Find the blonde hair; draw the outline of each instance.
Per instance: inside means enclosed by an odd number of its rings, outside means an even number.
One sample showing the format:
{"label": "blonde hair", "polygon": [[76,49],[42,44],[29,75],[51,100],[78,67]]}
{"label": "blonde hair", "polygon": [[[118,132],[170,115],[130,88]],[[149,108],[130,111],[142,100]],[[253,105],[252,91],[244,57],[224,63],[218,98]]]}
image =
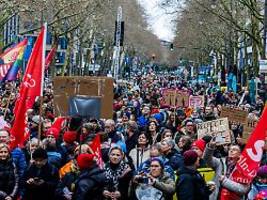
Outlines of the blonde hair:
{"label": "blonde hair", "polygon": [[10,149],[9,145],[8,145],[5,143],[0,143],[0,150],[4,148],[6,148],[10,154]]}

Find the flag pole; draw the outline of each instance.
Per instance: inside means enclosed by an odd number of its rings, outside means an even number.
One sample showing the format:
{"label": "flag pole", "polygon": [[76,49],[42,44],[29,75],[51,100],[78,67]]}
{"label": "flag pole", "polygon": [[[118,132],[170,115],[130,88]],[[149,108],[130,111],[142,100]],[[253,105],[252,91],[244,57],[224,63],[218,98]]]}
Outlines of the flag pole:
{"label": "flag pole", "polygon": [[45,63],[45,59],[46,43],[47,27],[47,23],[44,23],[44,34],[43,38],[42,59],[41,81],[40,96],[39,114],[39,118],[38,131],[38,145],[39,145],[41,140],[42,126],[42,121],[43,109],[42,104],[43,106],[43,94],[44,78]]}

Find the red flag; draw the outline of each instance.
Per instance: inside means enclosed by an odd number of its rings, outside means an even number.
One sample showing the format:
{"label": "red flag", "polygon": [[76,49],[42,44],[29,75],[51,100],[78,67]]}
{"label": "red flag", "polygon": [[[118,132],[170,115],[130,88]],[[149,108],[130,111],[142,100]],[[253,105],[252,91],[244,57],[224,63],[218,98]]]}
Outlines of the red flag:
{"label": "red flag", "polygon": [[51,128],[55,128],[59,130],[60,132],[61,128],[62,130],[63,124],[67,118],[68,117],[60,117],[56,118],[56,119],[52,125]]}
{"label": "red flag", "polygon": [[104,167],[104,163],[102,159],[101,148],[100,136],[101,135],[97,134],[92,143],[90,146],[94,152],[95,155],[97,159],[97,163],[102,170]]}
{"label": "red flag", "polygon": [[[251,183],[253,179],[256,175],[259,168],[261,159],[263,154],[263,148],[265,143],[265,139],[267,135],[267,108],[265,108],[260,120],[251,135],[233,171],[230,177],[230,179],[236,182],[247,185]],[[225,188],[222,188],[220,198],[220,200],[239,200],[240,196],[236,193]]]}
{"label": "red flag", "polygon": [[263,148],[265,143],[265,139],[267,135],[267,108],[265,108],[261,117],[256,127],[249,138],[247,143],[240,157],[240,158],[235,167],[230,178],[236,182],[246,184],[250,184],[256,175],[259,168],[263,153]]}
{"label": "red flag", "polygon": [[56,47],[53,47],[50,51],[45,60],[45,70],[47,70],[48,69],[50,64],[51,64],[52,61],[56,52]]}
{"label": "red flag", "polygon": [[11,147],[15,147],[18,145],[23,145],[25,138],[27,134],[26,125],[27,121],[26,116],[26,111],[32,108],[33,105],[37,96],[42,96],[43,90],[44,65],[45,52],[46,32],[45,25],[41,30],[41,31],[37,39],[35,44],[27,66],[26,71],[24,75],[23,80],[20,86],[20,90],[18,99],[17,99],[14,111],[15,118],[11,130],[12,141],[11,142]]}

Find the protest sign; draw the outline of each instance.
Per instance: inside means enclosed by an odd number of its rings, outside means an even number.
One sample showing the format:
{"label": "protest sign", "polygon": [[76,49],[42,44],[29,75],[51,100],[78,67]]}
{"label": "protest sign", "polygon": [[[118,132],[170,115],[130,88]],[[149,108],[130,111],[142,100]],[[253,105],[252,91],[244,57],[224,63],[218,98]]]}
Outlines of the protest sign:
{"label": "protest sign", "polygon": [[205,100],[204,96],[192,96],[192,94],[189,98],[189,107],[194,108],[199,108],[204,107]]}
{"label": "protest sign", "polygon": [[248,112],[243,110],[232,108],[226,107],[222,107],[222,108],[221,112],[220,117],[224,118],[227,117],[229,122],[232,124],[243,125],[245,125],[247,120]]}
{"label": "protest sign", "polygon": [[198,137],[199,139],[204,137],[205,135],[209,135],[213,137],[216,137],[216,140],[219,145],[224,144],[231,143],[231,137],[229,129],[229,123],[227,118],[219,118],[221,119],[210,121],[204,122],[196,125],[197,127],[197,131]]}
{"label": "protest sign", "polygon": [[178,90],[174,89],[164,89],[162,92],[162,96],[161,103],[160,101],[161,106],[179,107],[188,107],[189,101],[189,97],[187,92],[185,91]]}
{"label": "protest sign", "polygon": [[247,119],[245,124],[243,128],[243,133],[242,138],[246,140],[250,137],[251,134],[254,130],[257,125],[258,121],[253,119]]}
{"label": "protest sign", "polygon": [[177,90],[176,93],[176,107],[188,107],[189,105],[189,96],[187,91]]}
{"label": "protest sign", "polygon": [[[97,103],[99,108],[99,101],[101,102],[100,113],[100,117],[108,119],[108,118],[112,118],[113,94],[113,79],[108,77],[88,77],[82,76],[84,77],[73,76],[75,77],[55,77],[53,80],[54,90],[54,94],[55,112],[57,116],[62,115],[60,116],[68,115],[71,99],[74,100],[75,104],[82,102],[83,106],[88,104],[89,101],[90,105],[92,101]],[[89,109],[87,114],[93,114]]]}

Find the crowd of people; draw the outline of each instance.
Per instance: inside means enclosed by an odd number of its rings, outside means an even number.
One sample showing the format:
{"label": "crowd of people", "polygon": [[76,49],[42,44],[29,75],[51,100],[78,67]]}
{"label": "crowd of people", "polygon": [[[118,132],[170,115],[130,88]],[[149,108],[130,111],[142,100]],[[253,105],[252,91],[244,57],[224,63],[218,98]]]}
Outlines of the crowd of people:
{"label": "crowd of people", "polygon": [[[260,167],[252,184],[241,184],[233,181],[229,178],[241,154],[246,141],[242,139],[243,127],[239,124],[230,124],[231,144],[218,145],[215,137],[207,135],[200,139],[197,134],[196,125],[200,123],[218,119],[223,105],[248,110],[250,118],[259,119],[264,107],[264,100],[259,96],[254,104],[248,92],[242,91],[238,93],[221,89],[214,83],[190,84],[186,81],[176,76],[166,75],[159,75],[152,72],[146,75],[137,75],[130,81],[114,82],[113,119],[82,118],[78,116],[59,118],[55,117],[53,99],[53,85],[47,84],[44,90],[44,103],[36,102],[33,108],[27,111],[29,136],[24,145],[13,148],[9,145],[12,140],[10,129],[13,119],[13,111],[17,94],[10,83],[4,84],[1,93],[1,113],[8,125],[0,130],[0,200],[13,200],[17,199],[28,200],[90,200],[99,200],[103,199],[118,200],[132,199],[145,200],[151,199],[170,200],[174,199],[183,200],[224,200],[231,190],[231,199],[243,199],[254,200],[267,199],[267,145],[265,148]],[[161,105],[162,91],[166,88],[174,88],[185,91],[191,95],[205,95],[205,105],[201,107],[190,108]],[[100,137],[101,149],[101,155],[92,148],[96,137]],[[43,107],[43,115],[39,116],[40,105]]]}

